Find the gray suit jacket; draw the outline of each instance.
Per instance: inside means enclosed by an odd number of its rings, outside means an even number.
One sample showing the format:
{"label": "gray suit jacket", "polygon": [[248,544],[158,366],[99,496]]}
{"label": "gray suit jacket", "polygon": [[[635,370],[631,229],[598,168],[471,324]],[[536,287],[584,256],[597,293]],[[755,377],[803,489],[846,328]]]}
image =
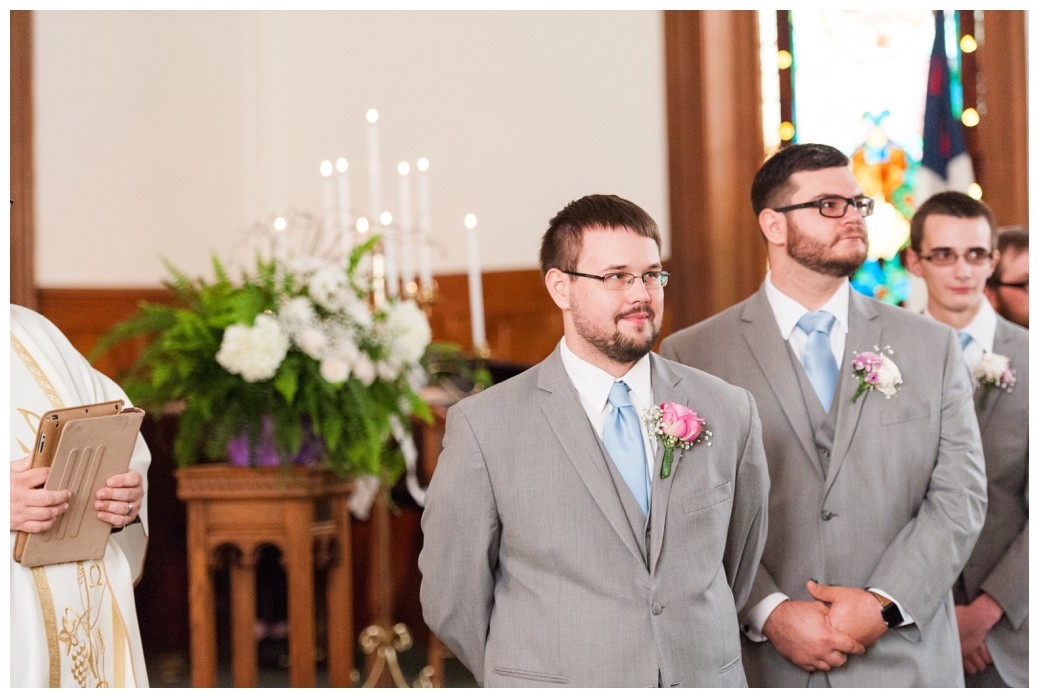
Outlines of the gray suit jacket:
{"label": "gray suit jacket", "polygon": [[[917,622],[885,634],[874,646],[827,675],[832,686],[935,686],[964,684],[951,588],[966,561],[985,517],[985,474],[969,376],[952,329],[922,317],[851,293],[846,353],[841,364],[837,400],[841,400],[829,469],[823,469],[794,366],[763,289],[748,299],[707,320],[666,338],[661,353],[750,390],[759,408],[770,475],[768,542],[747,609],[777,590],[794,599],[810,599],[804,586],[809,577],[826,584],[880,588],[899,601]],[[904,381],[894,398],[872,391],[849,403],[857,383],[850,366],[853,353],[890,345]],[[770,643],[744,641],[744,659],[751,686],[807,686],[810,676],[778,654]]]}
{"label": "gray suit jacket", "polygon": [[663,448],[658,449],[652,489],[649,533],[625,510],[630,491],[620,491],[609,460],[556,351],[548,358],[523,374],[458,403],[449,410],[443,451],[429,487],[422,522],[425,539],[419,560],[423,614],[428,625],[485,686],[671,686],[745,686],[737,612],[749,593],[765,541],[768,480],[757,412],[751,395],[702,372],[651,355],[653,399],[686,404],[705,418],[713,440],[678,451],[670,478],[658,477]]}
{"label": "gray suit jacket", "polygon": [[986,642],[999,675],[1009,686],[1024,687],[1028,686],[1028,456],[1029,452],[1028,419],[1028,331],[999,317],[992,351],[1008,357],[1017,382],[1011,392],[995,388],[990,391],[985,408],[981,408],[982,387],[976,390],[975,399],[984,450],[988,480],[988,511],[982,531],[955,591],[956,603],[967,603],[984,591],[997,600],[1006,613],[992,630]]}

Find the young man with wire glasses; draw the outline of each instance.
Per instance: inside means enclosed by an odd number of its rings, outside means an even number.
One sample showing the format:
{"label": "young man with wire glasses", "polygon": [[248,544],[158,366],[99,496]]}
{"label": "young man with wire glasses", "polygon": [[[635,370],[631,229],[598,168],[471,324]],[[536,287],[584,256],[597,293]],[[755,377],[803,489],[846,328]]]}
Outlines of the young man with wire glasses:
{"label": "young man with wire glasses", "polygon": [[[951,190],[934,195],[920,206],[911,222],[911,249],[907,251],[906,267],[926,282],[928,296],[925,314],[957,330],[962,345],[965,364],[974,377],[976,410],[984,449],[988,487],[988,511],[983,530],[964,569],[953,587],[966,685],[978,687],[1028,686],[1028,381],[1028,331],[998,316],[984,295],[985,285],[999,262],[1000,253],[993,250],[995,219],[987,204]],[[993,382],[989,365],[1002,374],[1007,366],[1013,378]]]}

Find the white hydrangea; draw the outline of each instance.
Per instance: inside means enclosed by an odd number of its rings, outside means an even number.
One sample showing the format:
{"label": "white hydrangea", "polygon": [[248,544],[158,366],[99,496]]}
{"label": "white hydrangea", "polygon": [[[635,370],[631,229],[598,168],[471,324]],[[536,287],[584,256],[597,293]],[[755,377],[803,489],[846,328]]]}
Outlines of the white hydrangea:
{"label": "white hydrangea", "polygon": [[346,380],[349,376],[349,365],[341,358],[337,356],[328,356],[321,360],[319,368],[320,375],[329,383],[340,383]]}
{"label": "white hydrangea", "polygon": [[296,343],[303,352],[310,357],[316,360],[320,360],[325,354],[325,350],[329,343],[328,337],[319,325],[310,325],[302,328],[295,336]]}
{"label": "white hydrangea", "polygon": [[311,298],[319,305],[333,312],[346,308],[355,297],[353,292],[349,285],[346,271],[338,266],[327,265],[316,271],[310,279],[308,285],[308,291]]}
{"label": "white hydrangea", "polygon": [[399,365],[413,364],[421,358],[432,337],[427,317],[413,300],[407,300],[391,306],[388,310],[385,329],[385,341],[390,349],[393,360]]}
{"label": "white hydrangea", "polygon": [[282,324],[290,334],[295,334],[312,325],[316,322],[317,318],[316,312],[312,302],[306,296],[295,296],[285,300],[280,304],[278,315]]}
{"label": "white hydrangea", "polygon": [[273,315],[261,314],[256,316],[252,327],[238,323],[230,326],[225,330],[219,351],[216,356],[217,362],[230,373],[239,374],[248,382],[258,382],[272,378],[285,357],[290,345],[289,336]]}
{"label": "white hydrangea", "polygon": [[360,351],[352,366],[352,374],[366,387],[371,386],[375,379],[376,375],[376,368],[375,364],[367,354]]}

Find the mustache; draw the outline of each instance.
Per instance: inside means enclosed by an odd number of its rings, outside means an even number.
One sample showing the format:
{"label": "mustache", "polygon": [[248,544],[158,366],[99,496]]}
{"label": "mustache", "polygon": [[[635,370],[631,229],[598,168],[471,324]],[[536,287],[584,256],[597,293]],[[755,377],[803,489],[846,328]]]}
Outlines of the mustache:
{"label": "mustache", "polygon": [[619,321],[627,316],[637,313],[645,313],[650,321],[655,320],[655,312],[651,306],[647,303],[639,303],[620,313],[615,316],[615,321]]}

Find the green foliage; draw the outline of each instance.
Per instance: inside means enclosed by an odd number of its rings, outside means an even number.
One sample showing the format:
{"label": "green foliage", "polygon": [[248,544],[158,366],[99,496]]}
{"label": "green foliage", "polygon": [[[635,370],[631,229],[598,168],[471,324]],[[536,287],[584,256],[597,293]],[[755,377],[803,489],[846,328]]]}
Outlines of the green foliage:
{"label": "green foliage", "polygon": [[[228,441],[246,431],[254,445],[259,441],[265,415],[272,419],[275,444],[285,463],[301,448],[307,429],[324,444],[323,460],[341,476],[378,475],[391,486],[404,470],[403,458],[392,436],[392,419],[408,427],[411,415],[430,421],[430,410],[408,381],[409,366],[403,366],[391,380],[384,373],[365,382],[353,372],[342,382],[330,382],[322,376],[320,361],[304,352],[293,340],[271,379],[250,382],[217,361],[226,330],[233,325],[253,327],[258,315],[267,314],[277,318],[280,303],[287,298],[309,296],[304,281],[285,265],[257,258],[254,270],[236,284],[216,257],[212,258],[213,281],[190,277],[166,261],[169,278],[165,284],[175,297],[172,306],[143,302],[135,315],[109,330],[90,354],[94,359],[125,340],[145,336],[150,340],[122,384],[132,401],[157,416],[173,403],[182,407],[173,455],[180,465],[225,459]],[[385,361],[392,354],[377,326],[393,309],[379,308],[373,312],[373,329],[353,325],[357,347],[374,362]],[[356,298],[367,299],[367,293],[353,278],[358,262],[375,242],[369,242],[353,250],[346,274]],[[343,309],[328,309],[312,299],[319,322],[347,322]]]}

